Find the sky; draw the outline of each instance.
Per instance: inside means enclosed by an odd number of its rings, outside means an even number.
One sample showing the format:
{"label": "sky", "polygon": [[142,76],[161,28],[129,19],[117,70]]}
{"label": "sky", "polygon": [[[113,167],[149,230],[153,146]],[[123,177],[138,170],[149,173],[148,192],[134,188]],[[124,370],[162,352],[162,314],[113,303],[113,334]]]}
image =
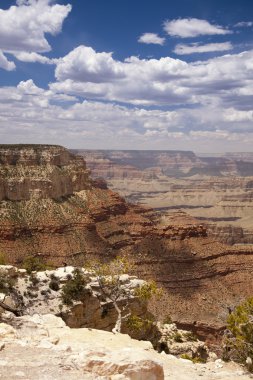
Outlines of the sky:
{"label": "sky", "polygon": [[15,0],[1,0],[0,5],[0,143],[24,143],[59,144],[71,148],[96,149],[138,149],[169,150],[176,149],[207,153],[237,151],[253,151],[253,0],[155,0]]}

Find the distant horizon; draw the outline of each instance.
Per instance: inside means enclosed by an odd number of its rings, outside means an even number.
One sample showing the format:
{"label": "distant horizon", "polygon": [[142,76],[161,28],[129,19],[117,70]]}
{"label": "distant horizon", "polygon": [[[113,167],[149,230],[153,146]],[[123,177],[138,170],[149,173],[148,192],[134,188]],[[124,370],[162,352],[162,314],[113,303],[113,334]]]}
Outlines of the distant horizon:
{"label": "distant horizon", "polygon": [[0,143],[18,143],[22,142],[55,144],[78,148],[84,146],[88,149],[143,150],[183,150],[206,153],[247,152],[252,150],[253,142],[253,0],[244,0],[242,5],[234,0],[179,0],[173,4],[165,0],[151,2],[130,0],[126,2],[97,0],[90,2],[77,2],[73,0],[6,0],[0,4]]}
{"label": "distant horizon", "polygon": [[42,143],[3,143],[5,144],[0,144],[0,148],[11,147],[17,148],[22,147],[44,147],[42,146],[49,147],[61,147],[71,151],[107,151],[117,151],[136,152],[140,151],[141,152],[182,152],[193,153],[198,156],[203,156],[214,155],[223,156],[227,154],[253,154],[253,151],[236,151],[214,152],[201,152],[193,150],[181,149],[116,149],[118,148],[113,149],[107,148],[108,149],[90,148],[70,148],[66,146],[58,144]]}

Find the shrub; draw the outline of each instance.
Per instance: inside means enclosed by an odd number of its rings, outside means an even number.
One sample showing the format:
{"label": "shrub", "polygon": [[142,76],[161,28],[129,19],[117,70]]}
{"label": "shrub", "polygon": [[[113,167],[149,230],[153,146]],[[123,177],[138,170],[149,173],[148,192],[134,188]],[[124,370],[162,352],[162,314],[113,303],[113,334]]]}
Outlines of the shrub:
{"label": "shrub", "polygon": [[2,293],[6,294],[13,290],[13,288],[15,281],[14,279],[9,277],[9,276],[4,275],[0,275],[0,293]]}
{"label": "shrub", "polygon": [[62,288],[62,292],[61,297],[64,304],[68,305],[72,305],[74,300],[77,301],[77,300],[81,300],[84,295],[86,292],[85,290],[86,282],[82,273],[79,269],[75,269],[73,272],[73,277],[69,280],[66,283]]}
{"label": "shrub", "polygon": [[145,319],[137,316],[135,315],[130,315],[126,321],[126,324],[129,329],[133,331],[139,331],[143,330],[145,331],[149,329],[153,325],[153,321],[149,319]]}
{"label": "shrub", "polygon": [[173,323],[172,319],[170,315],[166,315],[163,321],[163,324],[172,324]]}
{"label": "shrub", "polygon": [[46,265],[45,265],[40,257],[31,256],[27,256],[24,260],[22,264],[22,267],[27,270],[27,273],[30,274],[34,271],[41,271],[46,270]]}
{"label": "shrub", "polygon": [[192,361],[192,357],[189,356],[191,355],[185,354],[181,354],[180,358]]}
{"label": "shrub", "polygon": [[249,368],[253,372],[253,366],[250,364],[253,360],[253,296],[243,303],[235,308],[234,312],[230,314],[227,320],[227,331],[224,338],[224,349],[223,356],[225,360],[231,359],[240,363],[244,364],[249,362]]}
{"label": "shrub", "polygon": [[58,291],[60,288],[58,281],[54,279],[52,279],[49,284],[49,288],[55,291]]}
{"label": "shrub", "polygon": [[0,265],[6,265],[7,264],[5,255],[1,252],[0,255]]}
{"label": "shrub", "polygon": [[146,301],[150,299],[151,297],[156,295],[159,299],[161,297],[163,292],[161,288],[158,288],[157,283],[156,285],[155,281],[145,282],[142,286],[136,288],[134,293],[135,295],[136,296],[142,300]]}
{"label": "shrub", "polygon": [[186,354],[183,354],[179,357],[183,359],[189,360],[196,364],[197,363],[206,363],[206,360],[200,357],[194,357],[194,358],[189,355],[190,354],[184,353]]}
{"label": "shrub", "polygon": [[183,338],[181,334],[178,332],[176,332],[173,336],[174,341],[180,343],[184,342],[183,341]]}
{"label": "shrub", "polygon": [[33,286],[36,286],[39,282],[39,280],[35,274],[31,273],[30,276],[30,278],[29,278]]}
{"label": "shrub", "polygon": [[184,336],[187,341],[198,341],[198,340],[197,336],[193,333],[191,332],[187,332],[183,334],[185,335]]}

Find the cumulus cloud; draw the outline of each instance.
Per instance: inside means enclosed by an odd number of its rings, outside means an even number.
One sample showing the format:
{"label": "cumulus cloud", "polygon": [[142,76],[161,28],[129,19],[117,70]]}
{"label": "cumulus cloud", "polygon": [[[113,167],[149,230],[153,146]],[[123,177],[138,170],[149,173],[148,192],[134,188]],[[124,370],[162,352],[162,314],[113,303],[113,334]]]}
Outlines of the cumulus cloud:
{"label": "cumulus cloud", "polygon": [[68,79],[69,78],[83,82],[106,82],[124,77],[124,72],[122,67],[122,63],[115,61],[112,57],[112,53],[108,53],[104,52],[98,54],[93,48],[84,46],[79,46],[64,57],[58,61],[55,73],[57,79],[60,80]]}
{"label": "cumulus cloud", "polygon": [[236,27],[249,27],[253,26],[253,21],[241,21],[243,22],[239,22],[234,25]]}
{"label": "cumulus cloud", "polygon": [[[186,109],[184,105],[172,111],[160,109],[147,109],[140,107],[134,107],[124,106],[112,103],[85,100],[81,101],[73,97],[40,88],[31,80],[20,82],[17,87],[3,87],[0,94],[0,142],[19,142],[56,143],[68,146],[71,140],[71,147],[108,148],[108,140],[111,148],[176,149],[195,149],[201,145],[203,150],[223,150],[225,143],[228,150],[236,148],[243,142],[249,149],[253,142],[252,112],[240,112],[237,108],[223,110],[220,106],[209,105]],[[204,145],[207,138],[209,145]]]}
{"label": "cumulus cloud", "polygon": [[231,33],[229,30],[218,25],[212,25],[206,20],[194,18],[187,18],[185,19],[175,19],[170,21],[168,20],[164,22],[164,29],[168,35],[173,36],[182,37],[180,38],[196,37],[202,35],[223,35]]}
{"label": "cumulus cloud", "polygon": [[16,66],[15,66],[14,62],[8,61],[8,60],[1,50],[0,51],[0,68],[5,69],[5,70],[10,71],[14,70]]}
{"label": "cumulus cloud", "polygon": [[115,61],[111,53],[97,53],[91,48],[80,46],[61,59],[56,64],[56,74],[57,82],[50,84],[51,91],[81,96],[86,98],[129,103],[136,105],[167,105],[172,106],[176,105],[213,104],[223,104],[227,107],[235,106],[244,107],[251,107],[253,92],[253,64],[253,50],[235,54],[229,54],[204,61],[186,62],[182,60],[165,57],[158,59],[141,59],[137,57],[131,57],[123,61]]}
{"label": "cumulus cloud", "polygon": [[19,61],[26,62],[34,63],[36,62],[44,64],[55,64],[57,61],[57,59],[49,59],[49,58],[42,55],[34,52],[30,53],[26,52],[18,52],[13,54]]}
{"label": "cumulus cloud", "polygon": [[154,33],[144,33],[139,37],[138,42],[148,44],[153,44],[164,45],[165,41],[165,38],[163,38]]}
{"label": "cumulus cloud", "polygon": [[231,108],[224,111],[224,119],[225,121],[234,122],[242,122],[253,121],[253,112],[252,110],[248,111],[244,111],[233,109],[235,108]]}
{"label": "cumulus cloud", "polygon": [[[6,10],[0,9],[0,48],[3,53],[18,54],[21,58],[24,57],[24,53],[30,54],[35,53],[41,53],[50,51],[51,47],[46,38],[46,34],[55,35],[61,31],[63,22],[71,10],[71,5],[67,5],[51,4],[51,0],[19,0],[16,6],[12,6]],[[42,63],[48,63],[47,59],[43,59],[38,56],[30,55],[30,58],[25,58]],[[14,66],[6,65],[7,69]]]}
{"label": "cumulus cloud", "polygon": [[188,44],[177,44],[175,47],[174,52],[179,55],[184,55],[198,53],[214,52],[221,51],[226,51],[231,50],[233,49],[233,45],[229,42],[226,42],[222,43],[211,43],[202,45],[198,43]]}

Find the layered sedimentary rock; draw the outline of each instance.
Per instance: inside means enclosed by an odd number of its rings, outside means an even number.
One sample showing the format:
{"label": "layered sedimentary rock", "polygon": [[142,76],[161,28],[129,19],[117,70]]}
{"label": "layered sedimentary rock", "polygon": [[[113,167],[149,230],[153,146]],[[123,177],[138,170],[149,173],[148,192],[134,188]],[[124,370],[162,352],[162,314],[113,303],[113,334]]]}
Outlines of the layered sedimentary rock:
{"label": "layered sedimentary rock", "polygon": [[253,174],[252,153],[240,153],[228,154],[218,157],[198,157],[193,152],[171,151],[80,151],[87,161],[88,167],[92,169],[92,177],[104,177],[108,182],[109,187],[123,195],[130,201],[139,203],[162,211],[177,210],[184,210],[209,225],[214,237],[223,242],[231,244],[238,243],[253,243],[253,194],[252,190]]}
{"label": "layered sedimentary rock", "polygon": [[[253,251],[251,246],[231,248],[216,241],[216,238],[209,237],[206,225],[183,212],[176,212],[160,215],[150,209],[127,203],[121,196],[109,189],[104,181],[91,179],[83,159],[70,153],[62,147],[50,146],[3,146],[0,151],[1,162],[0,167],[1,192],[0,213],[0,251],[6,260],[11,263],[21,264],[25,257],[33,255],[38,256],[51,265],[67,264],[82,265],[91,257],[98,256],[106,261],[118,255],[129,254],[135,263],[134,272],[144,279],[155,278],[165,289],[165,294],[161,304],[153,306],[153,310],[162,320],[168,314],[176,321],[201,328],[208,332],[222,328],[229,309],[253,292],[251,277],[253,266]],[[23,181],[26,186],[18,186]]]}
{"label": "layered sedimentary rock", "polygon": [[129,204],[116,193],[108,189],[103,181],[92,181],[83,159],[70,153],[65,148],[54,146],[13,146],[1,148],[0,153],[1,164],[0,169],[1,190],[2,194],[0,212],[1,221],[0,228],[0,247],[10,262],[17,263],[23,259],[26,254],[39,254],[43,257],[47,257],[52,264],[57,264],[66,261],[84,260],[89,255],[116,255],[118,250],[134,244],[144,236],[154,233],[161,237],[178,235],[207,234],[203,226],[196,231],[191,231],[191,226],[179,228],[171,225],[167,226],[164,220],[160,223],[152,210]]}
{"label": "layered sedimentary rock", "polygon": [[161,171],[164,175],[178,178],[189,177],[195,175],[226,176],[253,176],[252,158],[252,154],[227,154],[223,156],[198,156],[190,151],[154,151],[112,150],[74,150],[72,151],[84,156],[88,166],[92,168],[95,176],[100,176],[103,172],[103,177],[108,178],[122,178],[122,170],[125,170],[126,177],[131,178],[131,174],[127,172],[130,166],[131,169],[134,174],[136,170],[144,171],[152,168],[156,168]]}

